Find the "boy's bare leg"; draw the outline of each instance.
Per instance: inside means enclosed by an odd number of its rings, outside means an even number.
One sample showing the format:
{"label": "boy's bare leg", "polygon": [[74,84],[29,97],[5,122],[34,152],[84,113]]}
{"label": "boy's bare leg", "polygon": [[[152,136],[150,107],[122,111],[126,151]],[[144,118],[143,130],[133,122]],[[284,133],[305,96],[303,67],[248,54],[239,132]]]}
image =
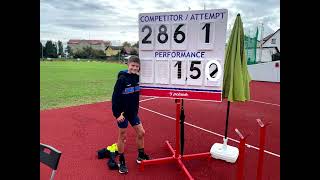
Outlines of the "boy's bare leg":
{"label": "boy's bare leg", "polygon": [[119,165],[118,163],[119,169],[119,173],[123,174],[124,173],[128,173],[128,169],[125,164],[124,151],[124,147],[126,139],[126,128],[119,128],[118,145],[117,143],[119,155]]}
{"label": "boy's bare leg", "polygon": [[140,125],[136,125],[132,127],[135,129],[136,133],[136,141],[138,148],[139,149],[144,148],[144,139],[145,131],[142,125],[143,124],[138,124]]}
{"label": "boy's bare leg", "polygon": [[118,143],[117,141],[118,151],[120,153],[124,153],[124,147],[126,139],[126,128],[119,128]]}

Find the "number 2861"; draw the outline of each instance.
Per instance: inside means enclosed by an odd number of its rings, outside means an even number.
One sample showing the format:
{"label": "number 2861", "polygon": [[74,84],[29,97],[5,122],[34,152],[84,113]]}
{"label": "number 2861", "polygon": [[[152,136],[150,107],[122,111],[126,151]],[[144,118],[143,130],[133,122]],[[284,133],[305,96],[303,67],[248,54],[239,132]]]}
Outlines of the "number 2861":
{"label": "number 2861", "polygon": [[[163,25],[160,25],[158,29],[155,29],[156,33],[156,39],[159,43],[163,44],[168,42],[169,38],[168,32],[168,28],[167,26],[162,24]],[[184,24],[179,24],[174,30],[173,39],[175,42],[179,44],[184,42],[186,38],[186,33],[181,29],[186,25]],[[141,28],[141,32],[148,33],[143,37],[142,38],[142,44],[150,44],[152,43],[152,39],[150,36],[153,34],[152,29],[149,25],[146,25]],[[201,27],[201,29],[203,32],[205,36],[204,41],[204,43],[209,43],[210,35],[210,29],[211,24],[209,23],[205,23],[203,27]]]}

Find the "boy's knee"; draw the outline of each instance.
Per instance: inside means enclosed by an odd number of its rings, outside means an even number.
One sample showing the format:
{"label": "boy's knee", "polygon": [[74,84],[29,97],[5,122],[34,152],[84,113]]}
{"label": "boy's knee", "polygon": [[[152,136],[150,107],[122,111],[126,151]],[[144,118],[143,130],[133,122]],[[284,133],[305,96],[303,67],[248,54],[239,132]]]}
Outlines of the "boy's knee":
{"label": "boy's knee", "polygon": [[120,140],[123,142],[125,142],[126,138],[127,134],[126,136],[126,132],[120,132]]}
{"label": "boy's knee", "polygon": [[145,130],[142,130],[138,132],[138,136],[139,138],[143,138],[145,135]]}
{"label": "boy's knee", "polygon": [[124,143],[126,142],[126,136],[121,136],[120,139],[121,142]]}

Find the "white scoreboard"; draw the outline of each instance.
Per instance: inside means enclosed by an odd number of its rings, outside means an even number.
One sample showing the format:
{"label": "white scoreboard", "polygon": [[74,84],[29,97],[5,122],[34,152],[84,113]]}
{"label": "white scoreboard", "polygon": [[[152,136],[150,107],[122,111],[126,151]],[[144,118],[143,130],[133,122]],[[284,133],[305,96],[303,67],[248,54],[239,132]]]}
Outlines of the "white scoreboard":
{"label": "white scoreboard", "polygon": [[195,99],[199,100],[222,101],[222,94],[223,72],[226,40],[226,36],[228,12],[226,9],[215,9],[213,10],[185,11],[177,12],[143,13],[139,14],[139,57],[141,62],[140,79],[141,95],[175,98]]}

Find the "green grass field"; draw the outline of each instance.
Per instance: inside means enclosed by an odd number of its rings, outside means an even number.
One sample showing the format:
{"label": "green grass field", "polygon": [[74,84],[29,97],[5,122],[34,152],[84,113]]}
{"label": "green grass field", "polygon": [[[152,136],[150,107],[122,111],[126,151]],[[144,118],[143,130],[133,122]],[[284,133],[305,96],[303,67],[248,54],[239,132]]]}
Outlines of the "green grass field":
{"label": "green grass field", "polygon": [[54,62],[42,61],[40,64],[40,110],[62,107],[99,102],[111,99],[113,88],[118,71],[128,68],[123,64],[99,62],[82,62],[62,61]]}

